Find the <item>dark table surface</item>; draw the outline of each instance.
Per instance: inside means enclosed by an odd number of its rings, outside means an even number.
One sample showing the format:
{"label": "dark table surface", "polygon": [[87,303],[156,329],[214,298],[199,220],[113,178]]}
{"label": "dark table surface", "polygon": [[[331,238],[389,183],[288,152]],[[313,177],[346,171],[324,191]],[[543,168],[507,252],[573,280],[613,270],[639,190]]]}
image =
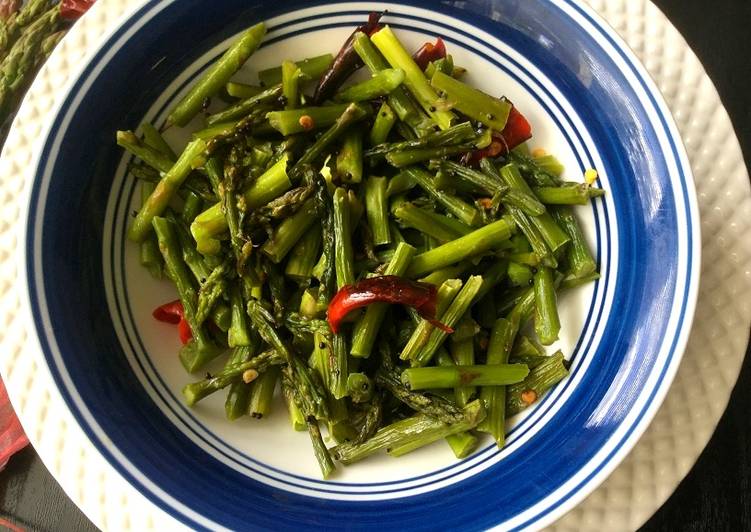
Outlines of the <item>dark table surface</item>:
{"label": "dark table surface", "polygon": [[[751,392],[751,358],[747,354],[738,383],[733,392],[729,405],[708,445],[691,471],[670,498],[644,526],[644,531],[703,530],[751,530]],[[748,25],[751,20],[751,0],[721,0],[713,3],[702,0],[654,0],[684,36],[704,65],[730,115],[743,148],[747,166],[751,166],[751,32]],[[0,530],[5,527],[7,521],[27,530],[54,531],[87,531],[96,529],[67,497],[42,464],[33,449],[29,447],[12,458],[5,470],[0,473]],[[738,331],[746,336],[749,331]]]}

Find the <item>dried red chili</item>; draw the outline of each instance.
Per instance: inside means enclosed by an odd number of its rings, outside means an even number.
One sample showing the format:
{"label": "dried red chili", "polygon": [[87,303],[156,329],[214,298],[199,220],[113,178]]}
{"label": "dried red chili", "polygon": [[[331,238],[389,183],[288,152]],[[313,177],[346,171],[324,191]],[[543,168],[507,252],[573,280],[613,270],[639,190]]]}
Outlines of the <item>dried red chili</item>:
{"label": "dried red chili", "polygon": [[164,304],[158,307],[152,312],[152,316],[159,321],[172,324],[178,324],[184,317],[184,309],[180,300],[178,299]]}
{"label": "dried red chili", "polygon": [[187,344],[192,338],[192,331],[186,319],[183,317],[178,324],[178,332],[180,340],[183,345]]}
{"label": "dried red chili", "polygon": [[428,42],[418,49],[412,57],[421,70],[425,70],[430,62],[438,60],[446,57],[446,49],[445,44],[442,38],[438,37],[435,44]]}
{"label": "dried red chili", "polygon": [[313,95],[313,103],[319,105],[333,94],[350,75],[365,64],[355,50],[353,45],[355,36],[359,31],[370,36],[381,28],[379,21],[384,13],[371,12],[366,23],[356,28],[344,43],[329,67],[320,78]]}
{"label": "dried red chili", "polygon": [[184,314],[184,309],[180,299],[163,304],[158,307],[152,312],[152,316],[159,321],[172,324],[178,326],[178,333],[181,341],[184,345],[192,339],[192,332]]}
{"label": "dried red chili", "polygon": [[62,0],[60,4],[60,14],[63,19],[71,21],[76,20],[79,18],[94,4],[95,0]]}
{"label": "dried red chili", "polygon": [[407,305],[415,308],[420,315],[435,326],[449,333],[454,332],[451,328],[446,326],[435,319],[437,291],[434,285],[410,280],[395,276],[380,276],[361,280],[353,285],[343,286],[334,296],[328,306],[327,317],[331,330],[336,334],[342,321],[353,310],[378,302]]}

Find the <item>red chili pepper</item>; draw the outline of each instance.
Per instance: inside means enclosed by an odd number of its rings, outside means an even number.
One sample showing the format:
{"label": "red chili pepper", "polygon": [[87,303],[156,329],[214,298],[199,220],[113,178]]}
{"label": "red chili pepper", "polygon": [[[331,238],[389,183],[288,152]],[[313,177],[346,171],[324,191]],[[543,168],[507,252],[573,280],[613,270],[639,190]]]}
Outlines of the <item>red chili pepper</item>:
{"label": "red chili pepper", "polygon": [[187,321],[184,317],[179,320],[178,326],[178,332],[180,340],[183,345],[187,344],[192,338],[192,331]]}
{"label": "red chili pepper", "polygon": [[164,304],[158,307],[153,311],[152,316],[159,321],[172,324],[178,324],[184,317],[184,309],[180,300],[179,299]]}
{"label": "red chili pepper", "polygon": [[395,276],[380,276],[361,280],[356,284],[343,286],[334,296],[328,306],[327,317],[331,330],[336,334],[343,319],[353,310],[378,302],[407,305],[415,308],[421,316],[437,327],[450,334],[453,330],[435,319],[437,291],[434,285],[414,281]]}
{"label": "red chili pepper", "polygon": [[367,23],[356,28],[342,46],[326,72],[320,78],[313,95],[313,103],[319,105],[325,100],[332,96],[338,87],[352,74],[364,65],[362,60],[353,47],[355,33],[362,32],[370,36],[382,28],[379,22],[384,13],[370,12]]}
{"label": "red chili pepper", "polygon": [[173,324],[178,326],[178,332],[181,342],[185,344],[192,339],[192,332],[184,314],[184,307],[179,299],[164,304],[156,308],[152,314],[155,319],[162,322]]}
{"label": "red chili pepper", "polygon": [[79,18],[94,4],[95,0],[62,0],[60,4],[60,9],[61,17],[66,20],[73,21]]}
{"label": "red chili pepper", "polygon": [[480,150],[475,150],[466,154],[462,161],[465,165],[474,166],[482,159],[488,157],[496,157],[505,154],[532,137],[531,126],[525,117],[514,107],[512,107],[506,124],[502,132],[493,134],[491,144],[485,148]]}
{"label": "red chili pepper", "polygon": [[417,50],[413,56],[414,60],[421,70],[425,70],[430,62],[438,60],[446,57],[446,49],[445,44],[442,38],[438,37],[435,44],[428,42],[424,44],[421,48]]}
{"label": "red chili pepper", "polygon": [[532,137],[532,131],[530,123],[527,120],[514,106],[510,111],[506,125],[500,135],[503,140],[506,151],[513,149]]}

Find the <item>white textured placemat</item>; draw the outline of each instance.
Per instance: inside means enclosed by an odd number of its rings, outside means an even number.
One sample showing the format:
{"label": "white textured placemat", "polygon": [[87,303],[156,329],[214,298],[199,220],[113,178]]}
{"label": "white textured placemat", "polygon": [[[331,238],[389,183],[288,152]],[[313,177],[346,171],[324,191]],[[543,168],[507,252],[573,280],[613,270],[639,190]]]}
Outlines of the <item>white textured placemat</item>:
{"label": "white textured placemat", "polygon": [[[646,0],[591,0],[591,4],[628,42],[657,82],[675,116],[692,163],[702,217],[703,258],[701,290],[689,346],[673,386],[653,423],[628,457],[606,481],[581,504],[550,528],[558,530],[627,530],[637,528],[666,500],[703,450],[725,408],[745,354],[746,340],[727,331],[748,329],[751,318],[751,241],[749,237],[751,192],[739,145],[728,117],[713,86],[696,57],[662,13]],[[56,107],[61,88],[77,75],[78,67],[95,44],[108,34],[120,18],[143,0],[101,0],[68,34],[36,80],[19,113],[0,160],[0,192],[3,198],[0,208],[0,368],[11,398],[36,451],[66,492],[99,528],[117,530],[169,530],[179,526],[129,485],[101,458],[71,417],[45,365],[37,363],[37,344],[30,336],[29,318],[20,305],[22,283],[18,281],[22,227],[19,201],[31,178],[32,156],[38,149],[49,112]]]}

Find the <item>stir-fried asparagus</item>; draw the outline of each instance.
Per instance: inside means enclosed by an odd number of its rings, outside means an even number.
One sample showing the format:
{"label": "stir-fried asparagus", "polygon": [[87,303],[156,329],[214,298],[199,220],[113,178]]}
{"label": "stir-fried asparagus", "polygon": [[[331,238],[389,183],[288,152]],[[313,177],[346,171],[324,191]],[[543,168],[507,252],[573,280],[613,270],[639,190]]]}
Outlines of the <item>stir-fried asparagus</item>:
{"label": "stir-fried asparagus", "polygon": [[[335,460],[348,465],[381,450],[397,457],[444,438],[458,459],[471,455],[487,432],[500,447],[504,444],[506,419],[532,403],[568,373],[562,353],[548,357],[543,349],[559,337],[558,292],[597,278],[597,263],[572,207],[594,200],[604,192],[585,183],[569,183],[555,157],[529,157],[497,140],[521,113],[501,95],[489,95],[456,78],[451,56],[435,58],[426,66],[410,55],[391,28],[379,26],[377,15],[353,34],[336,57],[281,58],[277,65],[259,70],[250,56],[266,32],[262,24],[249,29],[191,89],[169,116],[170,126],[191,125],[192,140],[180,149],[162,137],[159,124],[141,124],[142,139],[130,131],[118,131],[116,140],[134,159],[129,172],[143,183],[142,204],[129,229],[129,238],[139,244],[140,262],[158,278],[163,271],[178,293],[181,315],[168,318],[178,324],[184,343],[179,356],[187,371],[196,371],[229,349],[223,368],[183,388],[184,399],[190,406],[225,388],[225,414],[230,420],[244,416],[259,423],[270,414],[274,394],[282,393],[293,429],[308,431],[314,455],[325,479],[335,471]],[[224,109],[212,103],[204,125],[195,125],[205,99],[223,91]],[[344,79],[364,63],[371,75],[354,82]],[[247,62],[244,70],[258,71],[258,81],[232,77]],[[309,97],[312,86],[321,79],[314,98]]]}

